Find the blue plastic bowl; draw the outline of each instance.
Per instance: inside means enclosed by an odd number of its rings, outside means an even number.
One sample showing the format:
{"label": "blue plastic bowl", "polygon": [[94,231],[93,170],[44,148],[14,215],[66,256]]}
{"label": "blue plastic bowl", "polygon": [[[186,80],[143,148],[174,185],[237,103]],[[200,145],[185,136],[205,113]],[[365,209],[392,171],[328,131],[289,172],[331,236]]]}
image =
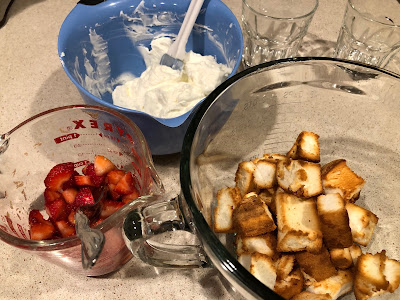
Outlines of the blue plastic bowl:
{"label": "blue plastic bowl", "polygon": [[[76,86],[86,103],[91,104],[103,105],[114,109],[130,117],[142,131],[153,155],[162,155],[180,152],[185,132],[195,111],[201,102],[188,112],[175,118],[158,118],[142,112],[114,105],[112,99],[112,91],[116,85],[115,80],[123,73],[128,72],[138,77],[146,69],[144,61],[137,48],[138,44],[149,47],[151,40],[160,34],[165,35],[176,36],[183,20],[190,1],[186,0],[159,1],[155,0],[111,0],[107,1],[81,0],[70,13],[64,21],[61,27],[58,40],[58,52],[63,68],[68,76]],[[242,54],[243,40],[240,26],[235,16],[227,6],[219,0],[206,0],[187,43],[186,51],[192,50],[203,55],[211,55],[215,57],[217,62],[226,64],[233,69],[231,76],[235,74],[240,64]],[[157,25],[153,24],[157,19]],[[149,22],[154,26],[148,26]]]}

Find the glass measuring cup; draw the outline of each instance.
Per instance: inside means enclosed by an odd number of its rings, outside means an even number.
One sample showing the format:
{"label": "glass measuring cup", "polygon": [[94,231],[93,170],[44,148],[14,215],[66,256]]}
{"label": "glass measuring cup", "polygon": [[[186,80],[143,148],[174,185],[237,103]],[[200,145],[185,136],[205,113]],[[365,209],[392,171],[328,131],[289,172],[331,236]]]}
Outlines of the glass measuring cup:
{"label": "glass measuring cup", "polygon": [[76,236],[54,240],[36,241],[30,240],[28,218],[30,209],[44,209],[44,179],[51,168],[58,163],[75,162],[75,170],[79,171],[87,164],[93,161],[95,154],[103,155],[112,161],[117,167],[133,173],[138,178],[140,195],[158,194],[164,191],[162,184],[155,170],[147,144],[141,132],[135,124],[125,116],[107,108],[85,105],[73,105],[53,109],[34,116],[18,125],[5,134],[0,135],[0,240],[21,249],[30,251],[53,263],[66,268],[76,273],[91,276],[98,276],[117,270],[130,260],[132,254],[125,245],[121,232],[122,223],[127,212],[139,204],[134,201],[130,202],[95,227],[103,232],[105,239],[104,247],[95,265],[91,269],[83,270],[81,260],[81,242]]}

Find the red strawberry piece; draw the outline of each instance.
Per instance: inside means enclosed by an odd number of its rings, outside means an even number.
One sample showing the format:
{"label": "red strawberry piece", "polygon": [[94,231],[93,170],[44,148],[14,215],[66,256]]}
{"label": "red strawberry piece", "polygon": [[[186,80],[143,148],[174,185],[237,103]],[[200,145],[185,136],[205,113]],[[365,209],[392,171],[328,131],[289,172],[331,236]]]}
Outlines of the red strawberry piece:
{"label": "red strawberry piece", "polygon": [[78,192],[75,198],[75,204],[74,202],[75,207],[79,207],[83,205],[92,204],[95,202],[91,191],[89,187],[82,187]]}
{"label": "red strawberry piece", "polygon": [[77,195],[78,191],[76,188],[71,188],[73,187],[65,189],[62,193],[62,195],[65,201],[69,204],[70,204],[74,203],[76,195]]}
{"label": "red strawberry piece", "polygon": [[52,190],[48,188],[46,188],[44,192],[44,196],[45,202],[46,204],[52,202],[57,199],[61,198],[61,193]]}
{"label": "red strawberry piece", "polygon": [[50,222],[46,223],[32,224],[30,228],[30,235],[32,240],[42,240],[51,239],[54,235],[56,231],[54,225]]}
{"label": "red strawberry piece", "polygon": [[56,221],[64,219],[66,219],[68,215],[66,202],[62,199],[57,199],[52,202],[48,203],[45,207],[48,214],[51,220]]}
{"label": "red strawberry piece", "polygon": [[126,172],[124,176],[119,180],[114,189],[115,192],[122,195],[125,195],[133,193],[136,189],[135,187],[133,178],[131,172]]}
{"label": "red strawberry piece", "polygon": [[75,235],[75,227],[71,225],[68,221],[62,220],[55,222],[55,224],[60,233],[61,233],[62,237],[69,237]]}
{"label": "red strawberry piece", "polygon": [[88,175],[87,172],[87,167],[90,165],[88,164],[84,166],[82,170],[82,172],[84,175]]}
{"label": "red strawberry piece", "polygon": [[112,200],[120,200],[118,199],[122,196],[114,191],[115,188],[115,184],[108,183],[110,184],[108,184],[109,196],[110,196]]}
{"label": "red strawberry piece", "polygon": [[79,176],[74,176],[75,181],[78,186],[95,186],[94,182],[93,182],[91,177],[87,175],[77,175]]}
{"label": "red strawberry piece", "polygon": [[135,188],[134,192],[131,193],[126,195],[122,196],[122,199],[121,199],[124,204],[125,204],[132,201],[133,200],[139,197],[139,193],[137,189]]}
{"label": "red strawberry piece", "polygon": [[101,155],[95,155],[94,162],[94,169],[97,176],[102,176],[106,174],[112,170],[116,169],[115,165],[108,159],[105,157]]}
{"label": "red strawberry piece", "polygon": [[84,174],[90,176],[92,181],[94,185],[94,186],[98,187],[101,186],[104,180],[105,176],[97,176],[94,168],[94,164],[92,163],[88,165],[87,164],[86,169]]}
{"label": "red strawberry piece", "polygon": [[105,220],[101,218],[100,218],[96,220],[92,223],[91,222],[91,227],[95,227],[96,226],[102,222]]}
{"label": "red strawberry piece", "polygon": [[75,212],[76,212],[75,210],[71,210],[71,211],[68,216],[68,218],[67,218],[69,223],[74,225],[75,223]]}
{"label": "red strawberry piece", "polygon": [[103,203],[102,209],[100,213],[100,218],[103,219],[107,218],[123,206],[125,204],[119,201],[105,200]]}
{"label": "red strawberry piece", "polygon": [[118,170],[113,170],[107,173],[106,177],[106,181],[110,184],[113,184],[115,186],[118,182],[125,174],[125,172],[117,169]]}
{"label": "red strawberry piece", "polygon": [[29,213],[30,235],[32,240],[40,240],[51,239],[54,235],[56,232],[56,230],[54,226],[49,220],[45,220],[42,214],[37,210],[33,210]]}
{"label": "red strawberry piece", "polygon": [[50,189],[54,191],[60,191],[62,188],[64,183],[68,181],[72,176],[74,173],[74,165],[71,161],[66,163],[62,163],[57,165],[52,168],[46,177],[44,181],[45,186]]}
{"label": "red strawberry piece", "polygon": [[73,175],[71,177],[68,181],[64,182],[62,188],[64,190],[69,188],[73,188],[77,186],[76,185],[74,177],[75,176],[81,175],[76,171],[74,171]]}
{"label": "red strawberry piece", "polygon": [[35,210],[31,210],[29,214],[29,223],[30,225],[40,223],[42,223],[46,221],[43,216],[39,210],[33,209]]}

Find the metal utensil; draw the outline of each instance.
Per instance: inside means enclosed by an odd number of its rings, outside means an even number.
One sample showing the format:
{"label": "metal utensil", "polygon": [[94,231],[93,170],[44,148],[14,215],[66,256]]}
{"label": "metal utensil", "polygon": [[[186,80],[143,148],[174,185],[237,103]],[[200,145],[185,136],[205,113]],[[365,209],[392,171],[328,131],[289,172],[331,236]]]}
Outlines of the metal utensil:
{"label": "metal utensil", "polygon": [[107,186],[104,186],[101,191],[100,195],[97,197],[95,197],[96,200],[94,204],[84,205],[78,208],[75,214],[75,225],[76,233],[81,242],[82,267],[86,270],[92,268],[95,264],[103,248],[105,241],[104,233],[97,229],[91,228],[88,217],[85,213],[89,212],[95,214],[100,208],[99,204],[101,199],[106,195],[108,190]]}
{"label": "metal utensil", "polygon": [[192,0],[190,4],[187,12],[181,27],[179,31],[176,39],[171,45],[168,50],[166,54],[163,55],[159,64],[168,66],[175,70],[182,70],[183,66],[183,60],[185,53],[185,47],[189,36],[204,1],[205,0]]}

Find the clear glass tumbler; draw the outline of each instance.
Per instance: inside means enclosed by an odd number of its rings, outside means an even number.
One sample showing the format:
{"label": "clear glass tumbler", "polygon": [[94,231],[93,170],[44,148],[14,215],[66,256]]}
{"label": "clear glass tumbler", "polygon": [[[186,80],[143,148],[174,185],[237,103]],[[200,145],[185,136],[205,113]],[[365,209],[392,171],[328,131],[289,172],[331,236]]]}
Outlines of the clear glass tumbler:
{"label": "clear glass tumbler", "polygon": [[269,1],[253,0],[242,0],[242,24],[244,35],[244,39],[243,60],[246,67],[254,66],[261,63],[284,58],[293,57],[297,55],[298,50],[303,38],[307,32],[310,23],[318,6],[318,0],[303,0],[299,1],[291,0],[273,0]]}
{"label": "clear glass tumbler", "polygon": [[400,6],[397,0],[385,0],[381,1],[367,0],[348,0],[342,26],[338,38],[334,56],[340,58],[362,62],[368,64],[385,68],[393,57],[400,49]]}
{"label": "clear glass tumbler", "polygon": [[53,109],[34,116],[18,125],[6,133],[0,135],[0,240],[18,248],[29,251],[53,263],[66,268],[76,274],[95,276],[107,274],[121,268],[133,256],[124,243],[121,229],[123,221],[128,211],[137,206],[136,201],[130,202],[97,226],[105,235],[104,247],[95,265],[91,269],[83,270],[81,260],[81,242],[76,236],[53,240],[34,241],[30,239],[28,216],[31,209],[44,209],[44,179],[51,168],[58,163],[75,162],[75,170],[79,171],[89,162],[93,162],[95,154],[105,155],[117,166],[135,174],[139,182],[141,195],[163,193],[163,187],[155,171],[149,150],[143,135],[136,125],[126,117],[110,109],[84,105],[76,105]]}

